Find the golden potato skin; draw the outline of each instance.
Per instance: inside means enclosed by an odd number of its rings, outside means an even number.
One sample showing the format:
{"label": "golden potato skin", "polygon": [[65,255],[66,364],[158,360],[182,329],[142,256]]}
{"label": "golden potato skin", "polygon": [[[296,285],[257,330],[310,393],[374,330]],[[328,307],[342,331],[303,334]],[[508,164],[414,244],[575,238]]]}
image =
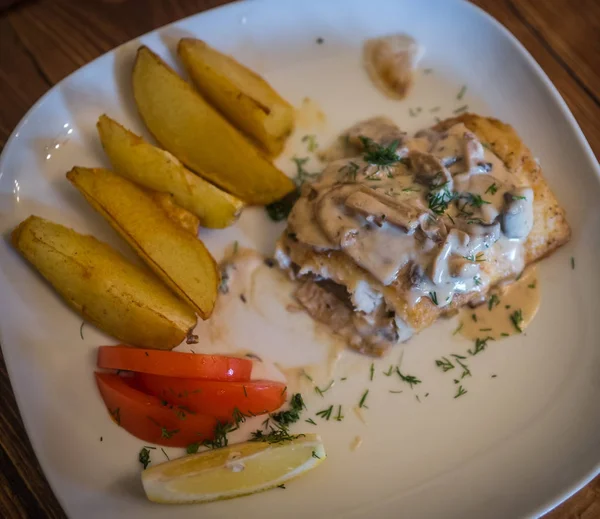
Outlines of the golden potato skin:
{"label": "golden potato skin", "polygon": [[91,236],[78,234],[71,229],[35,216],[30,216],[14,230],[11,237],[14,248],[22,254],[56,290],[72,308],[86,320],[120,341],[140,347],[171,350],[183,341],[196,324],[197,319],[192,309],[173,294],[150,272],[129,262],[120,254],[104,243]]}
{"label": "golden potato skin", "polygon": [[200,240],[194,237],[170,220],[163,211],[157,210],[157,206],[150,196],[137,186],[120,176],[105,169],[76,167],[67,173],[67,177],[86,199],[134,249],[145,263],[150,267],[161,280],[187,303],[205,320],[209,317],[214,307],[218,290],[219,276],[215,261]]}
{"label": "golden potato skin", "polygon": [[237,127],[254,139],[271,155],[275,156],[281,153],[287,137],[293,130],[295,113],[294,108],[277,93],[262,77],[238,62],[230,56],[221,53],[201,40],[192,38],[182,38],[178,46],[178,53],[188,73],[201,94],[207,99]]}
{"label": "golden potato skin", "polygon": [[102,145],[113,167],[114,171],[137,184],[159,192],[172,194],[175,203],[198,217],[203,227],[216,228],[225,228],[236,221],[244,205],[242,201],[227,193],[188,170],[178,159],[169,153],[147,142],[106,115],[102,115],[98,120],[97,127]]}
{"label": "golden potato skin", "polygon": [[156,191],[148,190],[148,194],[173,222],[180,226],[182,229],[196,237],[198,234],[200,223],[199,218],[188,211],[177,205],[174,201],[173,195],[166,193]]}
{"label": "golden potato skin", "polygon": [[138,51],[133,71],[133,91],[138,110],[147,127],[161,145],[194,171],[213,183],[249,204],[261,205],[273,203],[294,189],[294,183],[273,165],[257,148],[219,113],[189,84],[180,77],[148,48],[143,46]]}

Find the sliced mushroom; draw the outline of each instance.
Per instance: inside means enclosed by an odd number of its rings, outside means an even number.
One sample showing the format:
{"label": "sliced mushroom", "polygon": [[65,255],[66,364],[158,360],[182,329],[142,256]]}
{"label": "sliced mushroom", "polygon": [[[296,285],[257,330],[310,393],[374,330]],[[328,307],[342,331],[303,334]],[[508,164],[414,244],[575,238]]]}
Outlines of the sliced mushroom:
{"label": "sliced mushroom", "polygon": [[480,269],[477,263],[474,263],[459,255],[455,255],[450,257],[448,261],[448,268],[450,276],[456,278],[472,278],[477,275]]}
{"label": "sliced mushroom", "polygon": [[359,151],[365,150],[363,139],[360,137],[369,139],[382,146],[388,146],[397,140],[399,146],[405,140],[406,133],[401,131],[399,127],[389,118],[382,116],[378,116],[364,120],[358,123],[349,128],[345,133],[349,144]]}
{"label": "sliced mushroom", "polygon": [[461,227],[468,233],[471,238],[470,247],[472,251],[477,251],[489,248],[500,238],[500,224],[497,222],[489,225],[485,225],[478,223],[468,223],[468,221]]}
{"label": "sliced mushroom", "polygon": [[331,189],[321,196],[315,203],[315,217],[316,221],[326,236],[336,247],[340,246],[341,241],[345,236],[347,231],[359,228],[359,224],[354,216],[350,214],[344,204],[345,200],[353,193],[361,189],[360,185],[352,184],[344,184]]}
{"label": "sliced mushroom", "polygon": [[365,216],[367,220],[372,221],[380,227],[385,222],[400,228],[408,234],[412,234],[419,224],[419,211],[409,204],[391,199],[393,205],[384,203],[383,199],[373,196],[374,191],[361,190],[353,193],[345,200],[345,206]]}
{"label": "sliced mushroom", "polygon": [[484,149],[481,143],[473,133],[469,131],[464,132],[463,140],[464,152],[463,157],[465,170],[472,174],[482,173],[481,172],[480,164],[485,162],[484,159]]}
{"label": "sliced mushroom", "polygon": [[311,199],[312,193],[315,193],[315,197],[319,195],[313,190],[310,195],[301,197],[296,203],[292,209],[288,218],[288,230],[294,233],[299,241],[316,248],[320,250],[326,250],[339,249],[339,245],[336,246],[327,236],[319,225],[315,217],[315,198]]}
{"label": "sliced mushroom", "polygon": [[533,226],[533,190],[530,188],[517,188],[512,191],[504,194],[505,204],[501,220],[502,230],[508,238],[517,239],[525,239],[529,234]]}
{"label": "sliced mushroom", "polygon": [[443,220],[435,217],[429,213],[423,213],[419,218],[420,229],[427,238],[435,242],[440,242],[446,238],[447,234],[447,228]]}
{"label": "sliced mushroom", "polygon": [[449,191],[453,191],[453,182],[451,174],[438,158],[431,154],[420,152],[412,149],[408,154],[408,158],[411,164],[411,168],[415,175],[415,180],[430,187],[439,187],[444,186]]}
{"label": "sliced mushroom", "polygon": [[371,39],[365,42],[363,55],[365,68],[375,85],[387,95],[393,98],[402,99],[407,95],[413,81],[413,72],[423,52],[421,48],[413,38],[404,34]]}
{"label": "sliced mushroom", "polygon": [[464,232],[457,229],[451,229],[439,250],[436,254],[431,265],[431,280],[436,285],[441,285],[447,283],[450,277],[449,266],[449,259],[452,254],[458,254],[462,256],[464,251],[469,244],[470,239],[469,235]]}

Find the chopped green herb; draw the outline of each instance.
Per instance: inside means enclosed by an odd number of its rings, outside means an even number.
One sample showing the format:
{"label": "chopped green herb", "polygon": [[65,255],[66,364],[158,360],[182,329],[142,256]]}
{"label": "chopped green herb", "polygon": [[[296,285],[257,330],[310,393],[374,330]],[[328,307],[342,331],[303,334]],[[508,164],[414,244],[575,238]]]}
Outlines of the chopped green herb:
{"label": "chopped green herb", "polygon": [[399,368],[400,367],[396,367],[396,372],[402,381],[408,384],[409,384],[410,388],[412,389],[414,385],[418,385],[419,384],[423,382],[416,377],[411,375],[403,375]]}
{"label": "chopped green herb", "polygon": [[455,399],[467,393],[467,390],[464,389],[462,385],[459,385],[459,387],[455,396],[454,397]]}
{"label": "chopped green herb", "polygon": [[311,153],[315,151],[318,147],[318,144],[316,140],[316,135],[312,134],[308,135],[306,135],[302,137],[301,141],[307,143],[307,151]]}
{"label": "chopped green herb", "polygon": [[384,375],[389,377],[394,371],[394,366],[392,365],[390,365],[389,370],[387,372],[383,372]]}
{"label": "chopped green herb", "polygon": [[477,315],[474,313],[473,312],[471,316],[473,321],[476,322],[477,322]]}
{"label": "chopped green herb", "polygon": [[200,446],[200,442],[194,442],[196,443],[189,444],[186,448],[187,455],[188,454],[194,454],[198,452]]}
{"label": "chopped green herb", "polygon": [[430,68],[426,68],[428,69],[424,69],[423,72],[425,74],[429,74],[434,70]]}
{"label": "chopped green herb", "polygon": [[175,429],[169,430],[165,427],[161,427],[161,438],[168,439],[172,438],[173,435],[179,432],[179,429]]}
{"label": "chopped green herb", "polygon": [[440,106],[436,106],[434,107],[429,110],[431,112],[429,113],[434,113],[438,112],[441,108]]}
{"label": "chopped green herb", "polygon": [[312,451],[312,457],[319,459],[321,459],[320,456],[317,455],[316,451]]}
{"label": "chopped green herb", "polygon": [[492,328],[480,328],[479,331],[492,331]]}
{"label": "chopped green herb", "polygon": [[521,323],[523,322],[522,310],[520,309],[515,311],[510,315],[510,319],[512,323],[516,330],[520,333],[522,333]]}
{"label": "chopped green herb", "polygon": [[509,335],[508,333],[503,332],[502,331],[501,336],[506,337],[510,336]]}
{"label": "chopped green herb", "polygon": [[[467,376],[471,376],[472,375],[470,370],[467,365],[463,362],[466,358],[467,357],[455,354],[451,354],[457,364],[460,365],[463,370],[463,371],[460,378],[461,380]],[[455,383],[459,383],[458,382],[455,378]]]}
{"label": "chopped green herb", "polygon": [[403,393],[403,391],[402,390],[398,391],[390,390],[389,393],[398,394]]}
{"label": "chopped green herb", "polygon": [[161,450],[168,461],[170,461],[170,459],[165,450],[163,450],[165,449],[161,447]]}
{"label": "chopped green herb", "polygon": [[442,215],[447,209],[450,202],[454,200],[455,197],[453,193],[447,188],[446,183],[430,191],[427,195],[427,200],[429,208],[431,211],[438,215]]}
{"label": "chopped green herb", "polygon": [[490,312],[492,310],[494,306],[498,306],[500,304],[500,300],[498,296],[496,294],[492,294],[488,301],[488,308]]}
{"label": "chopped green herb", "polygon": [[283,443],[281,442],[291,441],[300,437],[304,437],[304,434],[291,435],[287,427],[282,424],[275,424],[275,426],[269,426],[270,431],[266,434],[260,429],[251,433],[252,438],[248,441],[265,442],[270,444]]}
{"label": "chopped green herb", "polygon": [[483,339],[478,337],[475,341],[475,346],[473,350],[469,349],[468,353],[473,356],[476,355],[481,352],[486,348],[488,339],[489,340],[493,338],[489,337]]}
{"label": "chopped green herb", "polygon": [[150,451],[145,447],[140,450],[138,457],[139,461],[143,466],[144,471],[151,462],[150,455]]}
{"label": "chopped green herb", "polygon": [[313,425],[317,425],[316,421],[315,423],[311,418],[307,419],[304,421],[307,422]]}
{"label": "chopped green herb", "polygon": [[343,174],[346,179],[352,182],[356,181],[357,172],[359,171],[360,167],[356,162],[350,160],[350,162],[341,167],[338,171]]}
{"label": "chopped green herb", "polygon": [[81,324],[80,329],[80,336],[83,341],[84,339],[83,332],[83,328],[85,324],[85,322],[84,320]]}
{"label": "chopped green herb", "polygon": [[419,396],[420,395],[415,395],[416,400],[420,403],[421,402]]}
{"label": "chopped green herb", "polygon": [[537,288],[536,287],[536,282],[534,282],[530,284],[529,283],[528,288],[533,289]]}
{"label": "chopped green herb", "polygon": [[459,114],[467,111],[468,109],[468,105],[464,105],[458,108],[453,111],[454,114]]}
{"label": "chopped green herb", "polygon": [[277,488],[286,489],[285,484],[279,484],[281,485],[277,485]]}
{"label": "chopped green herb", "polygon": [[498,376],[496,374],[492,374],[491,377],[491,378],[495,378]]}
{"label": "chopped green herb", "polygon": [[239,247],[239,243],[236,239],[233,243],[233,255],[236,255],[238,253]]}
{"label": "chopped green herb", "polygon": [[484,194],[490,193],[493,195],[497,192],[498,188],[496,184],[497,183],[492,183],[486,190]]}
{"label": "chopped green herb", "polygon": [[429,296],[433,303],[437,306],[438,304],[437,293],[435,292],[429,292]]}
{"label": "chopped green herb", "polygon": [[571,257],[571,267],[573,271],[575,268],[575,258],[573,257]]}
{"label": "chopped green herb", "polygon": [[247,390],[245,385],[243,385],[243,389],[245,397],[248,397]]}
{"label": "chopped green herb", "polygon": [[511,195],[512,200],[525,200],[528,199],[524,196]]}
{"label": "chopped green herb", "polygon": [[447,357],[443,357],[440,359],[435,360],[435,362],[436,366],[441,368],[443,372],[447,372],[455,367],[450,360]]}
{"label": "chopped green herb", "polygon": [[467,90],[467,86],[465,85],[463,85],[460,90],[456,97],[458,100],[462,100]]}
{"label": "chopped green herb", "polygon": [[317,386],[316,385],[314,389],[316,393],[323,397],[324,393],[328,391],[334,384],[334,380],[331,380],[329,384],[323,389],[321,389]]}
{"label": "chopped green herb", "polygon": [[371,363],[370,368],[370,381],[373,381],[375,368],[374,367],[374,363]]}
{"label": "chopped green herb", "polygon": [[303,399],[300,393],[297,393],[292,395],[290,402],[290,408],[289,410],[276,413],[270,415],[271,418],[276,422],[283,425],[288,425],[297,422],[300,418],[300,414],[306,407],[304,403]]}
{"label": "chopped green herb", "polygon": [[409,108],[409,114],[411,117],[415,117],[419,115],[421,113],[422,109],[421,107],[416,107],[415,109],[411,108]]}
{"label": "chopped green herb", "polygon": [[330,418],[333,410],[333,406],[332,404],[329,408],[322,410],[316,413],[316,416],[321,416],[319,417],[323,418],[328,421]]}
{"label": "chopped green herb", "polygon": [[336,417],[335,418],[336,421],[341,421],[345,418],[344,417],[341,413],[342,406],[340,404],[338,407],[338,412]]}
{"label": "chopped green herb", "polygon": [[464,324],[465,323],[461,322],[458,327],[454,330],[453,335],[455,335],[463,328]]}
{"label": "chopped green herb", "polygon": [[361,136],[360,139],[364,147],[366,152],[363,158],[367,163],[380,166],[389,166],[398,162],[399,158],[396,153],[397,148],[399,144],[399,140],[395,140],[386,147],[383,146],[376,143],[371,139]]}
{"label": "chopped green herb", "polygon": [[474,276],[473,280],[476,286],[480,286],[482,283],[481,279],[479,275],[475,275],[477,276]]}
{"label": "chopped green herb", "polygon": [[369,390],[367,389],[362,396],[359,402],[359,408],[363,408],[363,407],[368,409],[368,408],[365,404],[365,402],[369,392]]}

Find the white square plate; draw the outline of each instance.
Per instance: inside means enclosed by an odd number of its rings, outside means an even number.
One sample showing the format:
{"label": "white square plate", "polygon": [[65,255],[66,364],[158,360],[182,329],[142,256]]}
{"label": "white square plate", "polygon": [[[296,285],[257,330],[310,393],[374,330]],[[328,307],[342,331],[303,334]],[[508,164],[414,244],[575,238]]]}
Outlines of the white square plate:
{"label": "white square plate", "polygon": [[[2,347],[23,418],[39,460],[57,496],[71,517],[100,518],[273,517],[382,517],[507,518],[539,515],[597,475],[600,467],[600,321],[598,314],[600,239],[600,170],[579,128],[554,87],[521,45],[495,21],[471,4],[455,1],[265,1],[233,4],[177,22],[116,49],[75,72],[46,94],[23,119],[5,148],[0,163],[0,224],[4,239],[0,244],[0,319]],[[130,73],[135,49],[143,42],[175,65],[172,53],[179,36],[197,35],[266,76],[282,95],[298,106],[305,95],[317,102],[327,116],[326,124],[299,131],[279,164],[292,174],[291,154],[297,151],[302,132],[317,133],[322,143],[361,118],[385,112],[408,132],[433,124],[433,116],[447,117],[463,103],[472,111],[492,115],[512,124],[543,165],[546,178],[566,209],[573,232],[572,242],[541,264],[542,306],[528,333],[496,343],[472,361],[467,395],[455,400],[452,377],[435,369],[434,358],[468,349],[466,340],[450,335],[455,323],[440,322],[377,364],[373,383],[367,378],[371,360],[348,354],[348,380],[320,397],[311,391],[305,393],[310,415],[331,404],[343,404],[347,410],[344,422],[320,421],[317,428],[328,448],[328,461],[309,475],[278,490],[226,502],[169,508],[146,502],[141,491],[137,453],[143,444],[111,423],[93,381],[95,346],[113,341],[87,325],[80,338],[80,320],[9,246],[8,232],[32,212],[96,236],[131,254],[63,177],[73,165],[108,165],[95,134],[95,120],[104,111],[135,131],[144,133],[131,96]],[[326,356],[326,340],[313,334],[308,317],[286,314],[275,302],[264,320],[248,309],[230,324],[231,339],[238,348],[250,347],[290,366]],[[374,89],[361,67],[361,45],[365,38],[399,32],[409,33],[427,48],[422,66],[433,71],[419,76],[413,94],[404,102],[386,100]],[[269,253],[282,226],[269,222],[261,208],[249,209],[234,228],[200,234],[218,259],[233,240]],[[380,374],[404,350],[403,367],[424,381],[413,390]],[[366,426],[350,410],[367,387],[370,391]],[[205,337],[197,350],[226,347]],[[356,435],[363,437],[362,447],[352,452],[349,447]],[[462,85],[469,86],[465,98],[456,99]],[[435,115],[428,110],[438,104],[443,109]],[[388,389],[404,389],[404,394],[391,394]],[[416,118],[408,113],[422,106]]]}

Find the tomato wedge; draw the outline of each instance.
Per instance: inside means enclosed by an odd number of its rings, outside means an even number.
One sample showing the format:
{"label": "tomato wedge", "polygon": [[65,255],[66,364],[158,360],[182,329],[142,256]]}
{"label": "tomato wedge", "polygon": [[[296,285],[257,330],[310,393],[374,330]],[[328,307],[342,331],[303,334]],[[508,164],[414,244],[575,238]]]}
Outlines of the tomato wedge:
{"label": "tomato wedge", "polygon": [[136,437],[144,441],[160,445],[176,447],[185,447],[193,443],[214,438],[214,432],[217,421],[215,417],[191,413],[189,410],[163,404],[158,398],[145,394],[131,386],[118,375],[105,373],[95,373],[97,385],[110,414],[115,422]]}
{"label": "tomato wedge", "polygon": [[188,409],[194,412],[215,417],[222,422],[231,420],[235,409],[246,415],[258,415],[274,411],[283,405],[286,400],[286,385],[280,382],[267,381],[229,382],[209,381],[169,377],[138,373],[135,377],[135,383],[141,390],[171,403]]}
{"label": "tomato wedge", "polygon": [[210,355],[137,348],[122,345],[120,346],[99,346],[97,363],[99,368],[125,370],[173,377],[194,378],[208,380],[231,381],[249,381],[252,369],[252,360],[218,355]]}

